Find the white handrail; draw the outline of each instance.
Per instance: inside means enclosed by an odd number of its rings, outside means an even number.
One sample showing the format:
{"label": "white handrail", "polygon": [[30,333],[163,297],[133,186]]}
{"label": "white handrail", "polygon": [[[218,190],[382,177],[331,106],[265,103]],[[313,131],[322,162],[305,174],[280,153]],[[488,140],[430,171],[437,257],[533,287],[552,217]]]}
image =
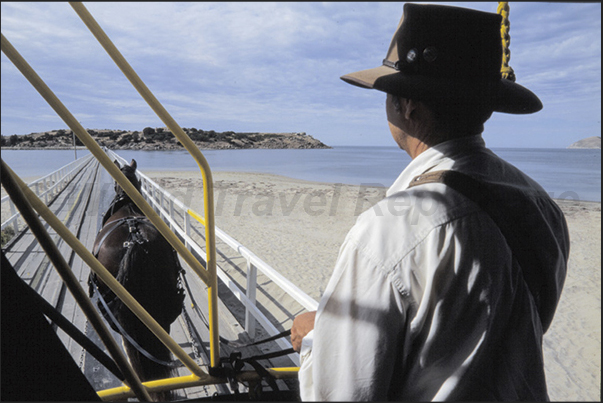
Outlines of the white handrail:
{"label": "white handrail", "polygon": [[[93,156],[90,154],[69,163],[58,169],[28,184],[28,187],[32,189],[36,195],[40,198],[44,197],[46,204],[53,200],[55,196],[59,194],[71,180],[85,165],[89,163]],[[19,232],[19,226],[18,221],[20,214],[15,208],[8,195],[0,199],[0,203],[9,203],[11,214],[9,218],[2,223],[0,229],[3,230],[7,227],[12,224],[14,229],[15,233]],[[53,197],[49,200],[49,196]],[[40,188],[42,184],[43,189]]]}
{"label": "white handrail", "polygon": [[[184,241],[193,250],[202,258],[206,259],[205,251],[190,237],[188,215],[190,208],[176,198],[168,191],[164,189],[142,172],[137,171],[142,184],[142,194],[154,208]],[[251,251],[222,230],[216,227],[215,230],[216,236],[246,259],[247,263],[258,269],[280,287],[307,310],[312,311],[317,309],[318,303],[298,287],[292,283]],[[217,272],[219,277],[245,307],[248,312],[259,322],[271,336],[280,333],[255,305],[254,298],[249,298],[250,292],[245,293],[240,289],[236,285],[219,266]],[[111,150],[107,150],[110,157],[118,160],[123,164],[127,164],[126,160]],[[175,212],[178,208],[184,222],[181,224],[176,221]],[[283,348],[290,348],[291,344],[286,340],[281,339],[279,344]],[[247,278],[247,285],[255,288],[255,278]],[[252,334],[253,323],[249,322],[245,324],[247,331]],[[166,199],[170,204],[170,211],[166,210],[162,204]],[[299,356],[291,354],[291,358],[299,365]]]}

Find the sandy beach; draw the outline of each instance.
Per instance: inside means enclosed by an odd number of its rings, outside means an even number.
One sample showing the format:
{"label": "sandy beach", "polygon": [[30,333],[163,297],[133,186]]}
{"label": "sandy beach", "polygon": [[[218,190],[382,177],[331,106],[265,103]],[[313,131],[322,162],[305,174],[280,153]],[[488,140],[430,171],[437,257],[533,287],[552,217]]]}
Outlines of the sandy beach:
{"label": "sandy beach", "polygon": [[[216,225],[242,244],[316,300],[319,300],[331,275],[340,245],[359,214],[384,197],[386,188],[366,187],[304,181],[275,175],[251,173],[213,172]],[[552,326],[544,338],[545,362],[550,397],[552,401],[600,401],[601,369],[601,203],[577,201],[557,201],[566,215],[571,237],[571,248],[568,274],[562,296]],[[147,175],[197,212],[203,213],[202,183],[199,172],[160,172],[148,171]],[[283,329],[289,329],[293,317],[302,311],[299,306],[286,297],[278,287],[260,275],[257,280],[261,290],[258,301],[271,299],[282,308],[283,313],[275,317]],[[228,251],[220,254],[222,262],[232,262],[244,267],[242,259],[238,262]],[[2,219],[9,216],[3,205]],[[231,276],[237,271],[225,267]],[[244,281],[237,281],[244,286]]]}
{"label": "sandy beach", "polygon": [[[304,181],[280,176],[255,173],[214,172],[216,225],[244,245],[313,298],[319,300],[330,277],[341,244],[360,213],[382,198],[386,189]],[[554,401],[600,401],[601,363],[601,203],[559,200],[559,204],[564,212],[570,229],[571,249],[568,273],[565,286],[553,324],[544,339],[545,361],[550,398]],[[199,172],[146,172],[150,177],[196,211],[202,212],[202,183]],[[281,321],[285,329],[290,328],[290,320],[300,309],[292,305],[290,315]],[[257,282],[267,289],[271,289],[269,282],[260,278]],[[287,302],[276,294],[275,298],[287,308]]]}

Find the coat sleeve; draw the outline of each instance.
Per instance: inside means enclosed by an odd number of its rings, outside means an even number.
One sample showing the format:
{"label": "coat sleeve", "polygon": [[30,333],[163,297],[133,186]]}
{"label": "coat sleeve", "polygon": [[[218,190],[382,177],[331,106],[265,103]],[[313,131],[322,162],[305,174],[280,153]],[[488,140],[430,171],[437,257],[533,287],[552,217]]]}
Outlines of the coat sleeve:
{"label": "coat sleeve", "polygon": [[388,277],[388,273],[373,262],[370,257],[363,254],[353,243],[346,241],[342,247],[332,278],[321,301],[315,323],[312,357],[314,398],[318,400],[335,400],[339,401],[362,400],[386,400],[392,373],[405,324],[404,303],[400,293],[392,284]]}

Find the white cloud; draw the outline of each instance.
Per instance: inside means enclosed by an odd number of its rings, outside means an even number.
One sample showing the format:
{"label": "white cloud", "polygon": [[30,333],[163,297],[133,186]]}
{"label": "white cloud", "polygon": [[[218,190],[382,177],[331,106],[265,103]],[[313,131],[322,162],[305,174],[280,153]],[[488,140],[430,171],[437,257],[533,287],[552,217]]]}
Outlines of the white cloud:
{"label": "white cloud", "polygon": [[[361,145],[368,131],[386,131],[381,144],[391,144],[384,120],[382,93],[349,87],[338,79],[343,74],[380,65],[403,10],[401,3],[323,3],[91,2],[84,3],[136,71],[176,120],[184,126],[218,130],[305,131],[328,143],[341,144],[351,141]],[[67,3],[4,2],[2,6],[2,31],[64,102],[76,112],[86,127],[140,128],[158,121]],[[554,130],[570,130],[564,125],[576,124],[572,116],[591,116],[600,122],[600,4],[538,3],[511,3],[511,62],[520,83],[535,91],[545,103],[545,110],[531,118],[535,125],[548,126],[544,116],[563,116],[568,122],[556,122]],[[45,123],[34,123],[40,112],[28,105],[40,105],[39,98],[2,55],[2,132],[27,133]],[[496,2],[480,3],[445,3],[496,12]],[[501,117],[490,127],[495,131],[512,121],[518,117]]]}

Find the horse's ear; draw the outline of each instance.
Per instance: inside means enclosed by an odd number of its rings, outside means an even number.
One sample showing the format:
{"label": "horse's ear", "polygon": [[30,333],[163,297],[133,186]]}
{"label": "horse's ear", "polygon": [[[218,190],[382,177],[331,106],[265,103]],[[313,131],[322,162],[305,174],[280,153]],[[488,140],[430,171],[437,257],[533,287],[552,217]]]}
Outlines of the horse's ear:
{"label": "horse's ear", "polygon": [[118,159],[114,160],[114,164],[119,168],[121,169],[121,167],[118,161],[116,160]]}
{"label": "horse's ear", "polygon": [[133,169],[136,169],[137,165],[136,161],[133,158],[130,165]]}

